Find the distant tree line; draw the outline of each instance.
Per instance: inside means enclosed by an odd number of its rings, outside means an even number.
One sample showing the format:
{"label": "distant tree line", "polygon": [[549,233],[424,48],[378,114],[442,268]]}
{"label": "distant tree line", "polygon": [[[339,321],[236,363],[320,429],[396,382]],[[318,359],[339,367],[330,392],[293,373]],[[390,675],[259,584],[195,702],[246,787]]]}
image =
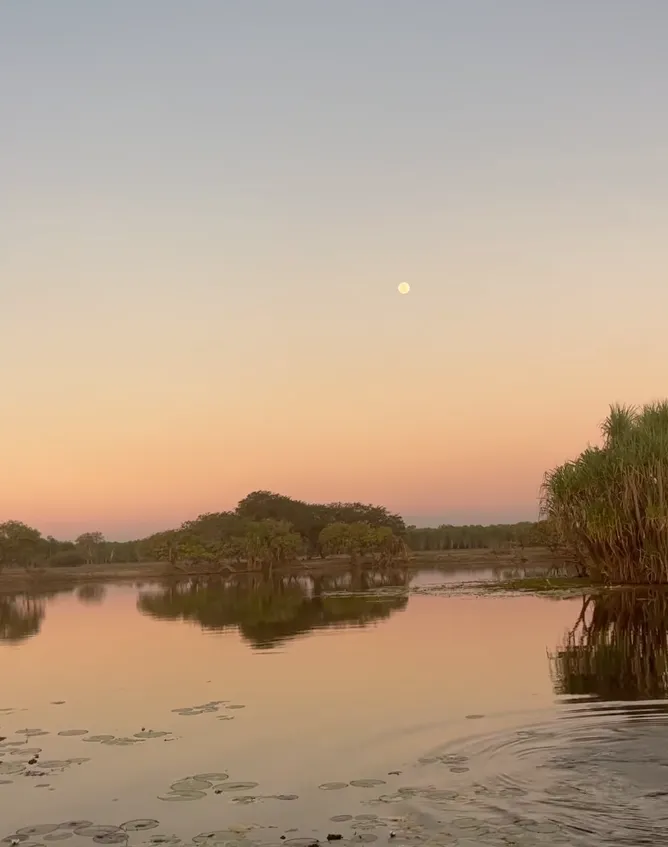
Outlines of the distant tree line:
{"label": "distant tree line", "polygon": [[544,527],[536,522],[521,522],[514,524],[480,525],[442,525],[436,528],[421,528],[409,526],[406,532],[406,542],[411,551],[422,552],[475,549],[496,549],[501,550],[514,547],[529,547],[542,546],[546,543]]}
{"label": "distant tree line", "polygon": [[0,523],[0,565],[61,567],[154,561],[166,561],[177,567],[215,567],[225,562],[252,569],[284,564],[301,557],[309,559],[345,554],[354,562],[364,560],[382,564],[405,556],[410,550],[419,552],[502,547],[514,545],[529,546],[540,543],[540,534],[535,523],[491,526],[443,526],[436,528],[407,527],[401,517],[381,506],[359,503],[313,504],[268,491],[255,491],[243,498],[233,511],[203,514],[175,529],[160,532],[138,540],[122,542],[108,540],[99,531],[83,533],[74,541],[60,541],[18,521]]}

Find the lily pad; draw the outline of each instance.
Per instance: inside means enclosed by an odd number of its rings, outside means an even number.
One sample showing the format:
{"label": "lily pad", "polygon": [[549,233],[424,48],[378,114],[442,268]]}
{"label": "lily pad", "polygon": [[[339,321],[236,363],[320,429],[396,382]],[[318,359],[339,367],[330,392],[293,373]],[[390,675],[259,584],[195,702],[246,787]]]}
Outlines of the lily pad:
{"label": "lily pad", "polygon": [[134,734],[134,738],[145,739],[149,739],[167,736],[170,733],[163,731],[145,730]]}
{"label": "lily pad", "polygon": [[74,828],[74,833],[81,836],[94,838],[99,836],[119,832],[120,828],[114,825],[93,825],[87,824],[87,825]]}
{"label": "lily pad", "polygon": [[34,736],[46,735],[48,732],[39,728],[30,728],[26,729],[18,730],[16,732],[17,735],[25,735],[29,737]]}
{"label": "lily pad", "polygon": [[173,834],[169,836],[160,834],[156,834],[148,839],[148,843],[156,845],[168,845],[172,847],[181,843],[181,839]]}
{"label": "lily pad", "polygon": [[285,801],[292,801],[298,799],[298,795],[294,794],[280,794],[276,795],[272,795],[274,799]]}
{"label": "lily pad", "polygon": [[211,773],[195,774],[191,779],[197,780],[214,782],[223,781],[229,779],[229,774],[222,772],[213,772]]}
{"label": "lily pad", "polygon": [[82,729],[71,729],[69,730],[58,731],[58,735],[61,736],[68,737],[86,735],[88,732],[88,730]]}
{"label": "lily pad", "polygon": [[65,840],[69,839],[73,837],[73,832],[55,832],[55,833],[43,836],[45,841],[58,841]]}
{"label": "lily pad", "polygon": [[386,784],[385,780],[375,779],[361,779],[357,780],[351,780],[350,785],[356,787],[365,788],[369,788],[381,786]]}
{"label": "lily pad", "polygon": [[40,761],[39,764],[40,768],[49,769],[58,769],[68,767],[71,763],[67,760],[48,760],[46,761]]}
{"label": "lily pad", "polygon": [[194,778],[187,778],[176,782],[170,786],[170,789],[177,792],[184,791],[188,792],[193,791],[206,791],[212,787],[212,782],[205,780]]}
{"label": "lily pad", "polygon": [[203,791],[196,791],[191,791],[169,792],[163,795],[158,796],[158,799],[164,801],[171,801],[175,802],[184,801],[192,801],[204,798],[208,795]]}
{"label": "lily pad", "polygon": [[132,832],[143,831],[153,829],[159,825],[159,821],[154,819],[135,819],[121,824],[121,829],[127,832]]}
{"label": "lily pad", "polygon": [[327,782],[317,786],[322,790],[340,790],[348,787],[348,783],[342,782]]}
{"label": "lily pad", "polygon": [[19,762],[0,762],[0,774],[5,775],[17,774],[23,771],[25,766]]}
{"label": "lily pad", "polygon": [[59,829],[74,829],[72,830],[93,826],[93,822],[86,820],[70,820],[59,824]]}
{"label": "lily pad", "polygon": [[250,790],[257,787],[260,784],[256,782],[226,782],[219,785],[215,786],[215,790],[219,792],[238,792]]}
{"label": "lily pad", "polygon": [[118,832],[112,832],[96,836],[93,839],[94,842],[99,844],[110,845],[122,844],[126,843],[128,836],[119,830]]}
{"label": "lily pad", "polygon": [[330,820],[332,822],[340,823],[347,822],[353,820],[353,816],[348,814],[341,815],[336,815],[331,817]]}
{"label": "lily pad", "polygon": [[54,832],[59,828],[59,824],[44,824],[42,825],[38,825],[28,826],[17,830],[16,833],[18,836],[31,837],[39,837]]}
{"label": "lily pad", "polygon": [[226,709],[231,710],[235,710],[244,709],[246,706],[243,704],[231,704],[226,706]]}
{"label": "lily pad", "polygon": [[106,734],[100,735],[90,735],[86,738],[82,738],[82,741],[87,742],[94,742],[101,743],[113,740],[115,736]]}
{"label": "lily pad", "polygon": [[37,755],[42,752],[42,748],[35,747],[37,748],[25,748],[12,750],[9,755],[18,756],[24,756],[31,757]]}

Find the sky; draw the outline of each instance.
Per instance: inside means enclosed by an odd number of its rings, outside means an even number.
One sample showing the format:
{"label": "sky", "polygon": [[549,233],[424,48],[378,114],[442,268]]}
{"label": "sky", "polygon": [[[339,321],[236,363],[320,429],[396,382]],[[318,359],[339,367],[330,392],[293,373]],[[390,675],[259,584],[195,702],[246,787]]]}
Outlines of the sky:
{"label": "sky", "polygon": [[95,528],[114,538],[133,538],[209,511],[226,510],[253,489],[267,489],[312,501],[357,500],[382,503],[417,524],[534,520],[543,473],[594,442],[610,402],[644,403],[667,395],[668,315],[668,4],[663,0],[319,0],[119,0],[105,4],[83,0],[3,0],[0,11],[0,519],[17,518],[63,538]]}

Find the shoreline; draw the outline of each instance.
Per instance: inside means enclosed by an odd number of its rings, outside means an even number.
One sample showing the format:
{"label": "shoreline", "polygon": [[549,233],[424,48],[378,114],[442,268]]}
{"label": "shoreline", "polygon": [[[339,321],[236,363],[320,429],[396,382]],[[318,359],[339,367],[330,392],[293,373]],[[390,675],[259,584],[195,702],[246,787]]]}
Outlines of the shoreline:
{"label": "shoreline", "polygon": [[[170,578],[179,579],[210,576],[226,577],[243,576],[259,572],[255,570],[208,570],[179,571],[162,562],[139,562],[80,566],[64,568],[7,568],[0,572],[0,592],[14,592],[91,582],[146,581]],[[527,548],[524,552],[525,562],[517,562],[517,556],[510,552],[498,552],[486,549],[457,550],[413,553],[407,561],[397,561],[386,568],[405,568],[411,570],[479,570],[493,568],[514,569],[547,567],[556,563],[547,548]],[[352,566],[347,556],[333,556],[323,560],[301,560],[293,565],[274,570],[274,574],[317,574],[348,569]],[[373,563],[363,563],[362,567],[373,568]]]}

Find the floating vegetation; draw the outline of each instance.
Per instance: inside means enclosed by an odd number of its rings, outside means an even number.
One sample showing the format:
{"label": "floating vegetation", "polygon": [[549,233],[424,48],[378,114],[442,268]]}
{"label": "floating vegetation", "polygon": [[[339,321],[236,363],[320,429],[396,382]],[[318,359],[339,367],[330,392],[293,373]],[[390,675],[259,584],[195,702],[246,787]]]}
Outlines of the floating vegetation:
{"label": "floating vegetation", "polygon": [[121,829],[127,832],[135,832],[153,829],[159,825],[159,821],[154,819],[137,819],[128,821],[120,825]]}
{"label": "floating vegetation", "polygon": [[223,705],[227,708],[235,710],[246,708],[241,704],[226,705],[230,702],[226,700],[213,700],[206,703],[188,707],[182,707],[171,710],[172,712],[181,716],[194,716],[211,713],[217,713]]}
{"label": "floating vegetation", "polygon": [[229,775],[225,772],[211,772],[213,773],[198,774],[194,775],[191,779],[197,780],[214,782],[223,781],[229,779]]}
{"label": "floating vegetation", "polygon": [[251,790],[254,788],[258,787],[259,783],[255,782],[226,782],[215,787],[215,792],[237,792]]}
{"label": "floating vegetation", "polygon": [[88,730],[82,729],[71,729],[69,730],[63,730],[58,732],[58,736],[69,737],[80,736],[88,734]]}
{"label": "floating vegetation", "polygon": [[340,823],[349,821],[353,820],[353,816],[348,814],[344,814],[342,815],[337,815],[330,817],[329,821]]}
{"label": "floating vegetation", "polygon": [[170,786],[171,790],[178,792],[181,791],[205,791],[208,789],[212,788],[212,782],[206,780],[191,777],[176,782]]}
{"label": "floating vegetation", "polygon": [[37,837],[49,834],[54,832],[59,828],[59,824],[43,824],[45,825],[26,826],[28,827],[21,828],[16,831],[16,836],[23,836],[27,838],[37,836]]}
{"label": "floating vegetation", "polygon": [[165,731],[143,730],[142,731],[134,734],[134,737],[138,739],[150,739],[154,738],[165,737],[171,733]]}
{"label": "floating vegetation", "polygon": [[292,794],[279,794],[277,795],[271,795],[270,798],[279,800],[284,801],[292,801],[298,799],[298,795]]}
{"label": "floating vegetation", "polygon": [[184,791],[186,790],[177,792],[175,791],[158,796],[158,799],[164,801],[192,801],[201,799],[207,796],[204,791]]}
{"label": "floating vegetation", "polygon": [[364,788],[372,788],[387,784],[384,780],[378,779],[358,779],[356,780],[351,780],[350,785],[355,787]]}
{"label": "floating vegetation", "polygon": [[65,840],[69,839],[73,837],[73,833],[69,832],[55,832],[55,833],[43,836],[45,841],[58,841]]}
{"label": "floating vegetation", "polygon": [[19,762],[14,763],[6,762],[0,762],[0,774],[4,775],[8,775],[15,774],[22,772],[25,768],[24,764]]}
{"label": "floating vegetation", "polygon": [[45,735],[49,734],[48,731],[37,728],[30,728],[28,729],[17,730],[15,734],[20,735],[24,735],[28,737],[32,737]]}
{"label": "floating vegetation", "polygon": [[75,828],[74,831],[76,835],[93,838],[102,835],[108,834],[119,831],[119,827],[114,825],[101,825],[88,824]]}
{"label": "floating vegetation", "polygon": [[101,735],[90,735],[86,738],[82,738],[82,741],[87,742],[100,743],[107,742],[112,740],[116,737],[112,735],[103,734]]}
{"label": "floating vegetation", "polygon": [[318,786],[319,789],[328,791],[331,790],[340,790],[348,787],[348,783],[342,782],[327,782]]}
{"label": "floating vegetation", "polygon": [[37,755],[42,752],[42,748],[27,748],[24,747],[10,751],[10,755],[16,756],[23,755],[30,757]]}

